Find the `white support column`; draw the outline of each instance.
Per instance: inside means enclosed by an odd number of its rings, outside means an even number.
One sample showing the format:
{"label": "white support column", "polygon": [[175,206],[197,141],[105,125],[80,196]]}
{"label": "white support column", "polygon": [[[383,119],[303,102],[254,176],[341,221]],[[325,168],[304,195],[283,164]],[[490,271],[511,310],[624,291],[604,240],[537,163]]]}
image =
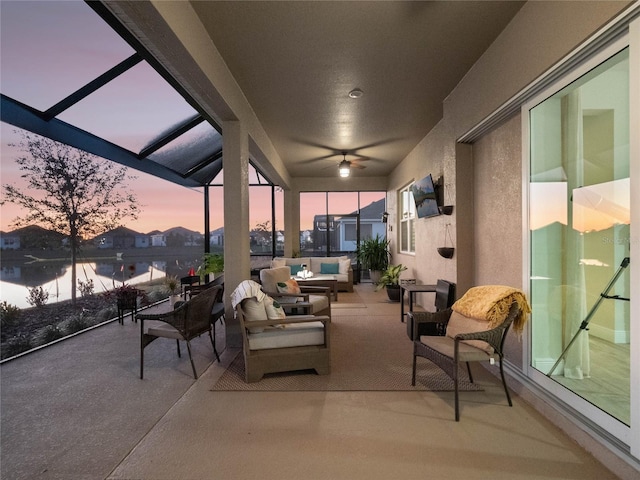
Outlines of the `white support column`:
{"label": "white support column", "polygon": [[242,347],[242,341],[238,325],[234,317],[230,301],[230,295],[240,282],[250,278],[249,206],[249,145],[247,131],[239,121],[227,121],[222,124],[223,142],[224,221],[225,294],[227,347]]}

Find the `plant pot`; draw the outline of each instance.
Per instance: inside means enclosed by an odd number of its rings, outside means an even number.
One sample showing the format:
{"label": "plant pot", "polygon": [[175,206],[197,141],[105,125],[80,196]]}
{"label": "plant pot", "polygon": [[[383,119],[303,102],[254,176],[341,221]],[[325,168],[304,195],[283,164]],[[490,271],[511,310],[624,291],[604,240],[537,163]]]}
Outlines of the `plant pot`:
{"label": "plant pot", "polygon": [[437,250],[440,255],[445,258],[450,259],[453,257],[454,253],[454,248],[452,247],[441,247],[437,248]]}
{"label": "plant pot", "polygon": [[118,309],[127,310],[131,310],[137,308],[137,300],[138,294],[137,290],[131,290],[129,291],[119,292],[116,297],[117,305]]}
{"label": "plant pot", "polygon": [[389,300],[393,302],[400,302],[400,298],[401,292],[400,285],[392,284],[388,284],[390,285],[386,285],[386,289]]}
{"label": "plant pot", "polygon": [[382,271],[374,270],[369,270],[369,276],[373,284],[376,285],[378,284],[382,275]]}
{"label": "plant pot", "polygon": [[169,303],[172,308],[175,304],[177,302],[181,300],[181,296],[179,294],[169,295]]}

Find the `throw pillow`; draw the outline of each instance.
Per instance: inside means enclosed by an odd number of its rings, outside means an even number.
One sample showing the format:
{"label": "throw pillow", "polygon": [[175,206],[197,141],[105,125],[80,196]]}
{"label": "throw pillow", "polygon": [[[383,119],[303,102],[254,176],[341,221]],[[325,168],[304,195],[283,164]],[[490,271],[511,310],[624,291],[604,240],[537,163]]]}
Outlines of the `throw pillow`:
{"label": "throw pillow", "polygon": [[297,275],[298,273],[299,272],[303,270],[303,266],[301,265],[290,265],[291,275]]}
{"label": "throw pillow", "polygon": [[351,266],[351,260],[347,258],[343,260],[339,260],[339,274],[344,275],[348,274],[349,269]]}
{"label": "throw pillow", "polygon": [[337,263],[321,263],[321,269],[320,273],[323,274],[332,274],[334,275],[339,273],[339,264]]}
{"label": "throw pillow", "polygon": [[291,279],[285,282],[278,282],[277,284],[278,292],[281,293],[296,294],[300,294],[301,290],[296,280],[295,279]]}
{"label": "throw pillow", "polygon": [[[264,302],[260,302],[254,297],[252,298],[248,298],[242,301],[242,309],[244,313],[244,318],[247,323],[254,321],[262,321],[268,319],[267,313]],[[250,333],[260,333],[264,331],[264,328],[249,328]]]}
{"label": "throw pillow", "polygon": [[272,297],[266,296],[264,303],[267,316],[269,320],[281,320],[286,318],[286,315],[282,306],[276,301]]}

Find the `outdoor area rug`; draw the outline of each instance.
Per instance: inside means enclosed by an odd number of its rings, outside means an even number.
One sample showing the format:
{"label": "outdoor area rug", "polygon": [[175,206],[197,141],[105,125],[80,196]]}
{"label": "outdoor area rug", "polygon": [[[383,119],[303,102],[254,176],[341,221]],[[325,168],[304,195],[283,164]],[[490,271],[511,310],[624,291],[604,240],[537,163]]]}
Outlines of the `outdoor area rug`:
{"label": "outdoor area rug", "polygon": [[[312,370],[266,374],[261,381],[249,384],[244,382],[244,358],[240,352],[213,387],[213,391],[418,391],[452,391],[454,387],[453,381],[440,369],[432,363],[419,357],[415,387],[411,385],[412,351],[413,345],[406,335],[406,325],[397,321],[397,316],[342,315],[332,317],[331,346],[331,373],[327,375],[318,375]],[[468,382],[466,370],[460,369],[460,390],[482,390],[482,388]]]}

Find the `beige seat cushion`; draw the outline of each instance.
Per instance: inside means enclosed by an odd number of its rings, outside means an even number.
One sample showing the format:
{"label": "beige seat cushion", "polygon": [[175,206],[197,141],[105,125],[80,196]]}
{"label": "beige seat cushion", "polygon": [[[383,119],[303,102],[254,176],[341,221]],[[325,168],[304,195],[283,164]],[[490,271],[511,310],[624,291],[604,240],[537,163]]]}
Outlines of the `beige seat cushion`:
{"label": "beige seat cushion", "polygon": [[[420,341],[432,349],[448,357],[453,358],[454,356],[454,339],[448,336],[421,336]],[[475,346],[469,345],[463,342],[460,342],[459,347],[459,362],[485,361],[488,360],[494,355],[489,354],[486,350],[477,348]]]}
{"label": "beige seat cushion", "polygon": [[316,345],[321,345],[325,344],[324,326],[322,322],[307,322],[309,323],[289,324],[284,328],[268,328],[260,333],[248,333],[248,339],[250,350],[257,350]]}
{"label": "beige seat cushion", "polygon": [[329,298],[325,295],[309,295],[309,301],[312,305],[312,313],[316,313],[328,308],[329,306]]}
{"label": "beige seat cushion", "polygon": [[[489,323],[486,321],[464,316],[460,313],[453,311],[447,325],[446,334],[447,337],[453,338],[458,334],[479,332],[488,330]],[[486,342],[479,340],[463,340],[462,342],[475,347],[479,349],[484,350],[490,355],[494,354],[494,349]]]}
{"label": "beige seat cushion", "polygon": [[174,327],[164,322],[151,320],[147,320],[145,323],[145,332],[146,334],[158,337],[175,339],[182,340],[183,338],[182,334]]}

